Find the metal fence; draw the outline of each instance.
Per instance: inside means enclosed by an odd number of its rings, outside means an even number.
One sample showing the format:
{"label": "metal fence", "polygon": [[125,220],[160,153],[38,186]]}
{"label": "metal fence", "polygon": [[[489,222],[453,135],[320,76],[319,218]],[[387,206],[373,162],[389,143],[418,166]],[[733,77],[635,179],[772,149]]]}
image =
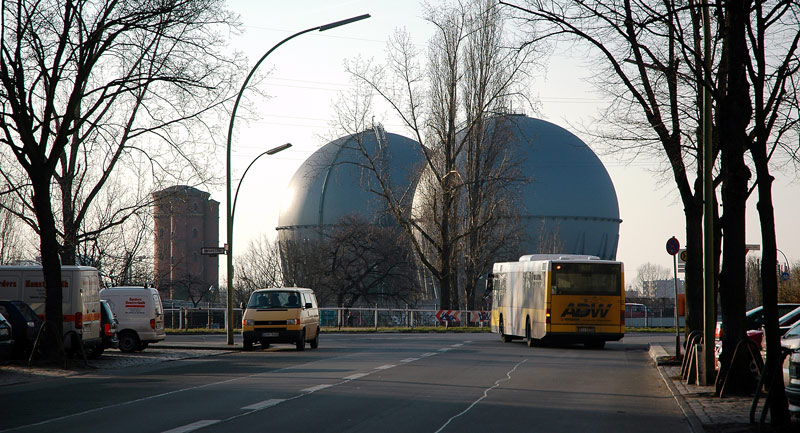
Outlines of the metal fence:
{"label": "metal fence", "polygon": [[[486,311],[447,311],[428,309],[399,309],[358,307],[360,308],[320,308],[320,323],[322,327],[339,328],[361,328],[368,329],[397,327],[398,328],[461,326],[480,327],[489,326],[490,313]],[[174,329],[225,329],[227,310],[223,307],[199,307],[195,308],[165,308],[165,326]],[[625,317],[626,327],[674,327],[675,322],[672,308],[665,308],[646,312],[643,317]],[[233,311],[234,317],[234,325],[237,329],[241,326],[242,310],[236,307]],[[679,317],[680,326],[684,326],[684,317]]]}
{"label": "metal fence", "polygon": [[[489,326],[489,313],[485,311],[448,311],[424,309],[361,308],[320,308],[320,325],[324,327],[349,328],[360,328],[371,329],[388,327],[409,328],[429,326],[461,326],[482,327]],[[223,307],[185,307],[183,308],[165,308],[165,327],[175,329],[225,329],[227,310]],[[241,326],[242,310],[234,307],[234,325],[237,329]]]}

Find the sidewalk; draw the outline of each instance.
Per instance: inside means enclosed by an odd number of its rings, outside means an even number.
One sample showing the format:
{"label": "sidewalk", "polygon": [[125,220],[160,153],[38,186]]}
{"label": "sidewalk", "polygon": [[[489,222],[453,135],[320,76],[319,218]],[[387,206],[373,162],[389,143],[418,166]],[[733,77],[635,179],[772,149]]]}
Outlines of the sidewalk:
{"label": "sidewalk", "polygon": [[[749,418],[753,397],[749,396],[730,396],[723,398],[715,397],[715,386],[703,386],[686,384],[681,379],[681,365],[658,365],[660,360],[674,355],[674,348],[670,350],[659,344],[650,344],[650,355],[657,366],[659,373],[686,417],[693,433],[732,433],[769,432],[773,431],[770,425],[768,415],[764,425],[759,426],[758,421],[764,406],[764,396],[760,398],[755,414],[755,424],[750,424]],[[795,418],[793,422],[800,422]]]}

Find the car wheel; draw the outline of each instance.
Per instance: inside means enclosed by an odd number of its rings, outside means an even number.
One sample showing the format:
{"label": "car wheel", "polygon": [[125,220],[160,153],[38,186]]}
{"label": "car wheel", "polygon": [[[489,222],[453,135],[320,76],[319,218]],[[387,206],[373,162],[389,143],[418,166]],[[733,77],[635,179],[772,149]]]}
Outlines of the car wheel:
{"label": "car wheel", "polygon": [[147,342],[139,342],[136,347],[136,351],[142,351],[146,349],[148,347],[149,343]]}
{"label": "car wheel", "polygon": [[253,343],[251,340],[245,339],[243,342],[243,350],[246,351],[252,351],[253,347]]}
{"label": "car wheel", "polygon": [[320,331],[318,327],[317,332],[315,337],[310,343],[310,347],[313,349],[317,349],[319,345],[319,341]]}
{"label": "car wheel", "polygon": [[306,344],[305,337],[305,329],[303,329],[299,338],[296,342],[296,347],[297,351],[303,351],[305,348],[305,342]]}
{"label": "car wheel", "polygon": [[119,347],[120,351],[127,353],[134,353],[139,343],[138,338],[134,333],[126,332],[119,336]]}

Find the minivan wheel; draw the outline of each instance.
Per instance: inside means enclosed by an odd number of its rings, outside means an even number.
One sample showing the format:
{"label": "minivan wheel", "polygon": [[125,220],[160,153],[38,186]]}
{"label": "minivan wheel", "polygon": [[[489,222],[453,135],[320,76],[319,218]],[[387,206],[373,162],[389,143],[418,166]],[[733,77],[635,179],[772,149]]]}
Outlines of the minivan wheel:
{"label": "minivan wheel", "polygon": [[119,336],[119,347],[120,351],[127,353],[131,353],[135,352],[139,344],[137,336],[133,333],[129,332],[125,332]]}
{"label": "minivan wheel", "polygon": [[296,343],[296,347],[297,351],[303,351],[305,348],[305,329],[303,329],[299,338]]}
{"label": "minivan wheel", "polygon": [[310,343],[310,347],[313,349],[317,349],[319,345],[319,339],[320,331],[318,327],[317,332],[315,337]]}

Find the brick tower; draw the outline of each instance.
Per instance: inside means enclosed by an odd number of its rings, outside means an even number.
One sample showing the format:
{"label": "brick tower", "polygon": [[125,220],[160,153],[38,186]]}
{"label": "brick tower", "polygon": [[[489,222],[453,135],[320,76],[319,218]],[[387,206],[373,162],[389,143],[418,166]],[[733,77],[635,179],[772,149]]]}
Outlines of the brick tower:
{"label": "brick tower", "polygon": [[189,186],[180,185],[166,188],[153,193],[154,207],[154,281],[163,299],[189,300],[197,302],[210,300],[212,293],[207,293],[212,286],[215,294],[219,285],[219,261],[218,256],[201,255],[201,247],[217,247],[219,243],[219,202],[210,199],[210,194]]}

